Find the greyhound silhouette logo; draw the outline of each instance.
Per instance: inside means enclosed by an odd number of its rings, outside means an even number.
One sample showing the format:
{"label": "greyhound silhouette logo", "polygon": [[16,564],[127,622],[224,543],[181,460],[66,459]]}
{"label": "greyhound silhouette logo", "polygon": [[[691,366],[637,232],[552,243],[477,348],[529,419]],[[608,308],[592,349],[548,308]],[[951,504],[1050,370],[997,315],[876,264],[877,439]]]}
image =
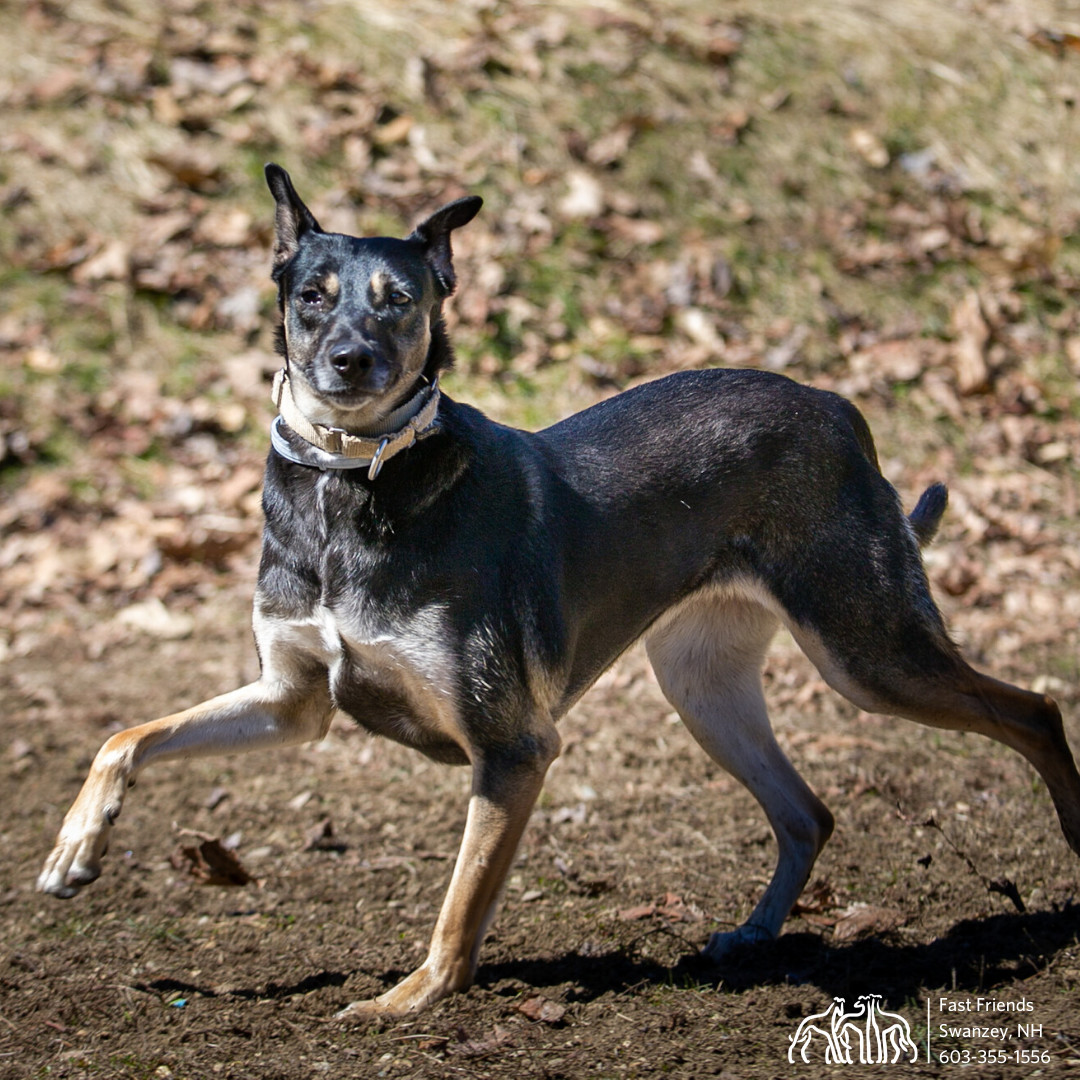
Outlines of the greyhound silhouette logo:
{"label": "greyhound silhouette logo", "polygon": [[881,1008],[881,995],[872,994],[859,997],[849,1012],[844,998],[836,997],[825,1012],[804,1017],[789,1042],[788,1061],[794,1064],[797,1053],[803,1062],[809,1064],[811,1047],[819,1054],[823,1042],[825,1064],[893,1064],[903,1060],[914,1064],[920,1052],[912,1039],[908,1020],[896,1013],[889,1012]]}

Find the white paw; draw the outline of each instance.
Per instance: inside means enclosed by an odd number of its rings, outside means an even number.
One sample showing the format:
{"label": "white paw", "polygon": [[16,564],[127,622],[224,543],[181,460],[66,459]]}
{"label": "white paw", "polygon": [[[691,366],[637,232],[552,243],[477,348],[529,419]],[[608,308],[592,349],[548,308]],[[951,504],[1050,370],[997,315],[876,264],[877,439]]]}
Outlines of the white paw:
{"label": "white paw", "polygon": [[733,953],[745,947],[766,943],[775,940],[775,936],[763,927],[750,924],[745,924],[732,931],[712,934],[701,955],[714,962],[719,962],[726,959]]}
{"label": "white paw", "polygon": [[335,1014],[334,1020],[356,1022],[379,1018],[393,1019],[413,1014],[427,1008],[455,991],[467,989],[471,978],[469,966],[466,962],[457,972],[434,967],[427,959],[424,964],[392,989],[374,999],[353,1002]]}
{"label": "white paw", "polygon": [[55,846],[46,861],[36,883],[39,891],[65,899],[73,897],[85,886],[97,879],[101,872],[101,861],[108,847],[110,828],[119,811],[119,807],[107,806],[95,815],[79,814],[75,806],[69,813],[62,827]]}

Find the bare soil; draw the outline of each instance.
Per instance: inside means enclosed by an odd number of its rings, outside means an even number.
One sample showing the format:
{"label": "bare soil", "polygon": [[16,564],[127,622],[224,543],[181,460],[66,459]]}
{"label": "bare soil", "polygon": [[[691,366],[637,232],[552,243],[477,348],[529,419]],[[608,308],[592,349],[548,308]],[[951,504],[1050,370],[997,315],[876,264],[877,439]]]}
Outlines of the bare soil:
{"label": "bare soil", "polygon": [[[9,874],[0,902],[0,1077],[414,1077],[754,1076],[825,1075],[825,1063],[788,1065],[789,1039],[802,1016],[822,1011],[833,996],[883,995],[884,1006],[909,1018],[916,1041],[925,1040],[926,997],[977,995],[1028,1000],[1044,1037],[1008,1044],[1050,1051],[1045,1076],[1080,1064],[1078,866],[1059,833],[1045,792],[1024,762],[986,742],[859,713],[827,692],[788,641],[778,641],[766,673],[782,742],[837,815],[837,832],[781,939],[717,969],[696,957],[712,928],[733,926],[746,915],[772,869],[774,841],[754,801],[699,752],[658,691],[641,651],[632,651],[564,722],[565,746],[530,825],[474,986],[415,1020],[359,1029],[327,1021],[347,1002],[381,992],[420,962],[450,871],[464,817],[467,777],[338,722],[321,744],[267,755],[165,766],[147,772],[128,800],[101,881],[67,904],[35,895],[32,879],[96,746],[117,723],[162,713],[250,678],[253,661],[239,585],[198,611],[195,635],[181,641],[128,641],[91,661],[86,638],[60,634],[2,682],[8,745],[0,845]],[[200,843],[192,832],[223,840],[255,880],[243,886],[200,885],[181,849]],[[1011,1062],[977,1074],[1014,1077],[1030,1071]],[[921,1063],[906,1067],[914,1074],[943,1075],[955,1067]]]}

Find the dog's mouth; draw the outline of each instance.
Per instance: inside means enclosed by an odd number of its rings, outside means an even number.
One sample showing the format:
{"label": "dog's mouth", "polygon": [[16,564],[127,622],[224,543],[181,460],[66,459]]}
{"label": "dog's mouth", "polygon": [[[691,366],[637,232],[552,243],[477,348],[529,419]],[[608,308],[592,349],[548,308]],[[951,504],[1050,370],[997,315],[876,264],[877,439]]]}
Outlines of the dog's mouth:
{"label": "dog's mouth", "polygon": [[377,389],[357,388],[353,387],[334,389],[314,388],[317,396],[328,404],[338,408],[360,407],[383,396],[387,390],[387,386]]}
{"label": "dog's mouth", "polygon": [[293,372],[300,377],[295,386],[298,402],[311,420],[332,428],[339,428],[360,434],[391,412],[417,391],[421,373],[404,370],[396,364],[383,361],[358,377],[346,381],[328,365],[298,367],[294,365]]}

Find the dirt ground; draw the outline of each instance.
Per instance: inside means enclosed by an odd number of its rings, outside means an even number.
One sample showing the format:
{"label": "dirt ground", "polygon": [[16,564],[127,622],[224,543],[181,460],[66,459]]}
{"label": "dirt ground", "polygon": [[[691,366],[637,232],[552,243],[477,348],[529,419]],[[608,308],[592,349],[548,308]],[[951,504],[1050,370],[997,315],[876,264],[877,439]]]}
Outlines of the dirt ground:
{"label": "dirt ground", "polygon": [[[161,766],[145,774],[126,805],[102,879],[73,902],[48,900],[32,892],[33,877],[96,746],[117,725],[229,688],[253,673],[240,581],[197,612],[195,635],[183,641],[128,641],[91,660],[86,639],[61,635],[2,681],[7,748],[0,846],[8,872],[0,903],[0,1077],[354,1077],[814,1076],[830,1074],[818,1051],[809,1066],[788,1064],[789,1040],[800,1020],[840,998],[875,993],[910,1021],[913,1039],[925,1047],[927,997],[1026,999],[1043,1034],[1007,1046],[1048,1053],[1041,1076],[1080,1067],[1078,866],[1060,835],[1045,791],[1022,760],[980,740],[857,713],[824,688],[788,641],[777,642],[766,674],[782,743],[837,815],[837,831],[781,940],[717,969],[695,957],[713,927],[731,927],[747,914],[770,872],[775,849],[762,815],[749,796],[707,761],[665,703],[639,650],[631,652],[564,721],[565,746],[527,833],[474,987],[413,1021],[353,1028],[328,1021],[346,1002],[380,992],[422,959],[463,824],[467,776],[338,723],[318,746],[223,761]],[[200,844],[194,833],[223,840],[254,879],[244,886],[201,885],[182,849]],[[1013,1060],[976,1070],[981,1077],[1036,1074]],[[933,1049],[986,1049],[985,1040],[935,1038]],[[952,1075],[958,1066],[926,1063],[924,1050],[911,1074]],[[897,1069],[865,1065],[860,1076]]]}

